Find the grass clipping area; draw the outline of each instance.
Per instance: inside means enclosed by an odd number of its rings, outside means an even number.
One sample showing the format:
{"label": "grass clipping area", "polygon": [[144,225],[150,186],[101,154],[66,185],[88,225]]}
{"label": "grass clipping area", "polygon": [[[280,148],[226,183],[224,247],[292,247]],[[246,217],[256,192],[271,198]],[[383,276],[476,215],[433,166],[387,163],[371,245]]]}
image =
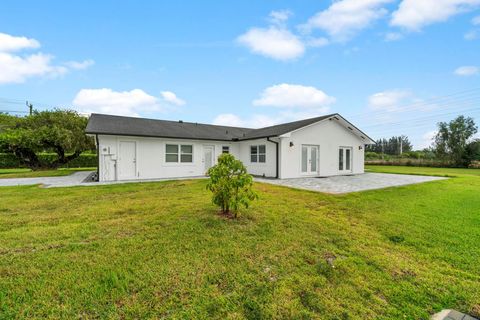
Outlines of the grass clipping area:
{"label": "grass clipping area", "polygon": [[[205,190],[206,181],[200,180],[50,189],[42,189],[35,186],[0,188],[0,318],[147,318],[270,319],[428,319],[429,315],[444,308],[453,308],[480,316],[480,171],[452,169],[456,178],[408,186],[335,196],[263,184],[254,185],[261,197],[236,220],[223,218],[211,203],[211,194]],[[438,174],[445,175],[444,169],[433,169]],[[399,174],[404,169],[388,167]]]}

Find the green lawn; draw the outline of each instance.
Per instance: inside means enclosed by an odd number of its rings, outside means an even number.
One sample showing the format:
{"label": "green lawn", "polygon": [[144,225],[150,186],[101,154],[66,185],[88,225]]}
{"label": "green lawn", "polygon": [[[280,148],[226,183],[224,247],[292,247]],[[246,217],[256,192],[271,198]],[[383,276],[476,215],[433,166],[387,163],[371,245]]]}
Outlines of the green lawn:
{"label": "green lawn", "polygon": [[33,171],[27,168],[7,169],[0,169],[0,179],[15,178],[22,178],[43,177],[66,176],[71,174],[77,171],[83,171],[96,170],[96,168],[62,168],[55,170],[45,170]]}
{"label": "green lawn", "polygon": [[480,171],[388,167],[394,171],[457,175],[455,178],[410,186],[343,195],[329,195],[264,184],[256,184],[260,197],[237,221],[221,217],[211,202],[203,180],[46,189],[31,186],[0,188],[0,318],[96,318],[254,319],[427,319],[430,314],[443,308],[453,308],[480,316]]}
{"label": "green lawn", "polygon": [[421,167],[397,166],[383,166],[371,165],[366,167],[366,171],[371,172],[397,173],[402,174],[412,174],[421,175],[440,176],[453,177],[464,176],[480,176],[480,169],[472,169],[450,168],[443,168]]}

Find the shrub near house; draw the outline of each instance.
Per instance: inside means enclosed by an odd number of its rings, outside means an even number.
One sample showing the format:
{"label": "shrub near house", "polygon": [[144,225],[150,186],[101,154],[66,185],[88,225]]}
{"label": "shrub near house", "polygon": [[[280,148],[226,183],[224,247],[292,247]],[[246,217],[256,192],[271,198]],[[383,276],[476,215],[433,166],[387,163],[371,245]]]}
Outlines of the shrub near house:
{"label": "shrub near house", "polygon": [[218,164],[210,168],[207,173],[210,179],[207,185],[207,189],[213,192],[212,202],[222,208],[221,209],[223,214],[228,214],[232,211],[234,217],[236,218],[238,214],[238,211],[241,206],[248,207],[250,202],[258,197],[256,193],[252,189],[253,183],[253,179],[251,175],[247,173],[247,170],[241,161],[236,159],[233,155],[226,153],[219,156],[218,160]]}

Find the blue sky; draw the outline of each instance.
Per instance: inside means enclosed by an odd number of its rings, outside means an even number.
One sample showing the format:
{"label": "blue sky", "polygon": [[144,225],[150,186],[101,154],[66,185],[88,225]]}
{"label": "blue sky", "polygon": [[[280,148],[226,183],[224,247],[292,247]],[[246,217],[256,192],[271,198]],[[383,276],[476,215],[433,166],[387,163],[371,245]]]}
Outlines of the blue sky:
{"label": "blue sky", "polygon": [[422,0],[256,1],[143,1],[7,1],[0,12],[0,110],[25,111],[24,100],[33,101],[35,108],[68,107],[86,113],[97,112],[199,122],[256,127],[334,112],[340,113],[375,138],[407,133],[417,148],[427,146],[438,121],[449,120],[459,114],[471,115],[480,125],[480,0]]}

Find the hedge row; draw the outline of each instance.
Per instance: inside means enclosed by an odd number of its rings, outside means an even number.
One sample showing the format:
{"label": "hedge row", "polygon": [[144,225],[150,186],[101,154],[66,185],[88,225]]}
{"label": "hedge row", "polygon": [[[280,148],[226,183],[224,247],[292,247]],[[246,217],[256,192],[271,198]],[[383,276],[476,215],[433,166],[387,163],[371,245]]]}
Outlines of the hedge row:
{"label": "hedge row", "polygon": [[[81,154],[79,157],[62,166],[62,168],[69,168],[92,167],[96,167],[98,162],[97,161],[97,154]],[[4,153],[0,153],[0,168],[21,168],[26,166],[12,154]],[[41,163],[51,163],[57,159],[57,155],[49,153],[38,154],[39,159]]]}
{"label": "hedge row", "polygon": [[400,159],[396,159],[380,160],[365,160],[365,165],[372,165],[395,166],[409,166],[430,167],[452,167],[452,163],[445,161],[433,159]]}

